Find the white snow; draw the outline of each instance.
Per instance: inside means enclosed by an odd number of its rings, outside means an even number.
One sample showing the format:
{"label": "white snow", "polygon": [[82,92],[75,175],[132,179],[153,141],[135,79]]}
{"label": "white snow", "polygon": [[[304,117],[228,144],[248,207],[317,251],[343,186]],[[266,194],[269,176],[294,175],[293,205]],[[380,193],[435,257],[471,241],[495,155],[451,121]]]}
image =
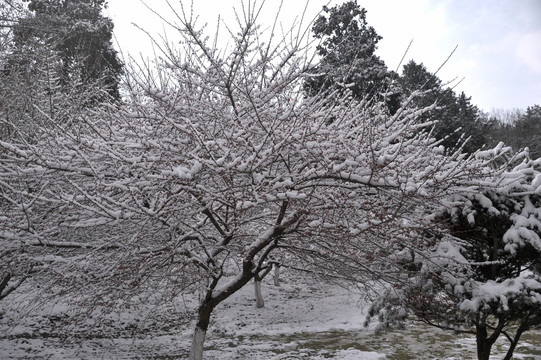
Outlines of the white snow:
{"label": "white snow", "polygon": [[[286,270],[282,274],[281,287],[273,286],[271,277],[264,278],[262,290],[265,301],[265,308],[256,309],[252,286],[247,286],[218,306],[213,315],[205,344],[204,359],[213,360],[243,359],[250,360],[283,360],[298,359],[383,360],[405,354],[406,358],[422,360],[444,359],[449,360],[475,360],[475,339],[470,336],[453,336],[450,341],[449,332],[409,325],[405,330],[386,332],[376,336],[371,329],[362,327],[365,317],[365,303],[359,301],[360,293],[329,284],[320,284],[314,279],[300,279]],[[61,304],[49,310],[40,310],[26,316],[15,327],[11,321],[13,313],[22,310],[16,303],[18,299],[9,297],[4,300],[0,320],[0,359],[37,359],[48,358],[57,360],[88,359],[112,360],[146,358],[183,358],[187,356],[193,334],[193,323],[179,322],[178,311],[167,315],[170,309],[162,305],[155,308],[166,317],[160,318],[147,312],[157,305],[143,301],[138,310],[131,309],[111,317],[111,330],[96,338],[67,337],[63,339],[46,335],[54,331],[55,323],[52,319],[68,313],[68,307]],[[175,305],[192,311],[197,305],[197,298],[184,297]],[[85,322],[76,327],[100,332],[99,324],[90,316]],[[532,351],[541,350],[538,344],[521,343],[521,346]],[[498,343],[494,355],[498,358],[502,352],[502,346]],[[515,358],[522,358],[520,350]],[[122,326],[126,326],[129,331],[122,331]],[[442,358],[442,347],[446,349]]]}

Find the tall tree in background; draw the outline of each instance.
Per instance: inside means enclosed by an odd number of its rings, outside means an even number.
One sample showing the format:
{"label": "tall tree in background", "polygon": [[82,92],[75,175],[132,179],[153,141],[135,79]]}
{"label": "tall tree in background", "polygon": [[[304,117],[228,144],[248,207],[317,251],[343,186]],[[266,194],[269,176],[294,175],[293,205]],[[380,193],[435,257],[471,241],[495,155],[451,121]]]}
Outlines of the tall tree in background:
{"label": "tall tree in background", "polygon": [[[455,127],[456,131],[454,136],[457,138],[463,134],[469,139],[464,148],[464,152],[472,153],[481,148],[486,144],[488,140],[486,134],[488,126],[482,113],[477,106],[471,103],[471,97],[466,96],[465,92],[461,92],[458,96],[455,97],[455,111],[456,113],[454,123],[451,119],[450,123],[454,125],[451,128]],[[453,135],[448,139],[453,140]]]}
{"label": "tall tree in background", "polygon": [[514,150],[517,150],[514,141],[515,137],[514,132],[515,125],[518,120],[524,113],[524,111],[518,108],[510,109],[503,109],[494,109],[488,114],[486,114],[488,127],[487,136],[489,145],[493,146],[498,143],[501,142],[513,147]]}
{"label": "tall tree in background", "polygon": [[60,84],[67,88],[75,86],[99,84],[106,89],[107,93],[115,99],[119,99],[119,80],[123,66],[112,46],[112,37],[113,25],[112,21],[101,14],[102,9],[106,6],[106,0],[25,0],[28,4],[28,9],[34,14],[28,17],[20,19],[14,29],[14,43],[16,50],[11,57],[11,67],[18,67],[28,65],[28,54],[33,52],[37,48],[45,45],[56,51],[60,60],[58,72]]}
{"label": "tall tree in background", "polygon": [[530,158],[535,159],[541,156],[541,106],[537,105],[533,105],[524,110],[517,109],[507,110],[496,110],[491,113],[489,120],[491,124],[488,135],[492,144],[501,141],[512,147],[514,151],[520,151],[525,148],[528,148]]}
{"label": "tall tree in background", "polygon": [[444,146],[449,149],[454,148],[459,141],[461,136],[469,137],[468,141],[463,148],[463,152],[472,153],[479,149],[487,142],[486,133],[486,124],[480,110],[471,103],[471,97],[467,97],[463,92],[458,96],[449,88],[434,74],[429,72],[423,64],[418,64],[411,60],[408,64],[404,65],[402,74],[399,80],[404,95],[408,96],[415,91],[421,91],[424,95],[413,99],[412,106],[423,107],[433,104],[437,105],[433,112],[424,116],[426,116],[438,121],[434,129],[434,136],[441,141]]}
{"label": "tall tree in background", "polygon": [[[114,79],[99,75],[98,70],[104,74],[110,71],[98,64],[94,64],[96,69],[88,69],[84,62],[77,62],[79,58],[86,61],[88,57],[81,52],[79,57],[69,55],[74,53],[76,46],[68,43],[67,35],[70,31],[72,36],[77,36],[75,28],[59,27],[61,23],[65,25],[71,21],[75,25],[83,22],[60,12],[53,16],[42,13],[46,4],[51,10],[55,2],[41,2],[42,8],[38,7],[39,3],[35,1],[29,4],[28,9],[20,1],[9,1],[0,4],[0,82],[4,86],[0,87],[0,140],[24,139],[31,142],[40,137],[41,129],[47,128],[59,131],[59,127],[68,126],[82,109],[112,95],[118,96],[118,78],[112,86],[106,85]],[[96,79],[89,78],[85,73],[93,73]],[[90,50],[95,51],[99,48],[91,46]]]}
{"label": "tall tree in background", "polygon": [[526,147],[528,147],[530,156],[533,159],[541,157],[541,106],[537,105],[534,105],[527,108],[525,113],[519,118],[515,124],[515,144],[516,150]]}
{"label": "tall tree in background", "polygon": [[12,41],[12,36],[13,34],[12,29],[18,20],[22,15],[24,13],[23,8],[20,3],[10,0],[5,0],[0,3],[0,70],[3,70],[3,62],[4,56],[9,48]]}
{"label": "tall tree in background", "polygon": [[438,107],[429,114],[425,114],[424,117],[427,118],[440,119],[449,117],[449,113],[454,105],[454,93],[449,89],[445,89],[441,80],[436,75],[429,72],[423,64],[418,64],[412,60],[403,66],[403,70],[398,82],[402,90],[403,96],[408,96],[417,91],[421,91],[423,96],[418,96],[413,99],[410,105],[417,107],[426,107],[437,103]]}
{"label": "tall tree in background", "polygon": [[356,1],[349,1],[331,8],[323,7],[324,15],[319,16],[315,22],[312,29],[314,37],[321,41],[317,48],[317,53],[321,58],[320,62],[312,69],[313,76],[307,78],[303,88],[310,96],[339,87],[347,87],[353,96],[358,99],[378,97],[380,99],[384,98],[390,111],[394,113],[399,106],[398,94],[388,91],[391,89],[392,75],[388,70],[385,64],[375,53],[378,41],[382,39],[372,26],[368,25],[366,18],[367,11],[359,6]]}

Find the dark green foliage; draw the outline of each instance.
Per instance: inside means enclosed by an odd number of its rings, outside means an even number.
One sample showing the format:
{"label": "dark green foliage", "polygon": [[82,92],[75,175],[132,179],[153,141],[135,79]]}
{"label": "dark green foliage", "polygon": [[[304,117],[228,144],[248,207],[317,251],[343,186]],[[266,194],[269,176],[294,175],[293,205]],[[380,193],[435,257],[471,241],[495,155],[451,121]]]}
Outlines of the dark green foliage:
{"label": "dark green foliage", "polygon": [[358,99],[378,97],[378,99],[384,98],[393,114],[398,107],[398,94],[390,92],[393,74],[389,72],[385,64],[375,53],[378,41],[382,39],[376,32],[374,28],[368,25],[366,19],[366,10],[358,5],[356,1],[349,1],[331,8],[323,7],[324,14],[318,17],[314,24],[312,29],[314,37],[321,40],[316,50],[321,59],[319,63],[312,70],[313,76],[307,78],[304,85],[304,90],[310,95],[328,91],[338,88],[348,88],[354,97]]}
{"label": "dark green foliage", "polygon": [[423,96],[418,97],[413,100],[412,106],[424,107],[436,104],[437,108],[424,117],[439,121],[434,130],[434,136],[448,149],[453,149],[459,144],[462,136],[470,138],[463,148],[463,152],[472,153],[481,148],[487,143],[486,132],[488,125],[481,111],[471,103],[471,98],[462,93],[457,96],[450,88],[446,87],[436,75],[429,72],[423,64],[417,64],[413,60],[404,66],[402,75],[399,79],[403,94],[407,97],[414,91],[420,91],[424,92]]}
{"label": "dark green foliage", "polygon": [[500,336],[508,338],[510,345],[504,360],[510,360],[522,334],[541,325],[541,313],[539,309],[541,298],[541,249],[540,245],[541,227],[541,176],[540,169],[541,159],[534,161],[525,156],[522,162],[505,174],[499,187],[488,187],[478,193],[464,194],[450,199],[448,208],[436,219],[444,232],[433,234],[433,249],[421,256],[417,255],[408,258],[412,265],[418,264],[417,270],[412,266],[404,266],[404,274],[408,274],[406,281],[399,281],[394,285],[394,289],[374,303],[369,315],[373,317],[378,316],[385,327],[402,323],[410,315],[428,324],[439,328],[476,335],[478,359],[488,360],[493,345]]}
{"label": "dark green foliage", "polygon": [[489,135],[493,144],[501,141],[510,146],[516,151],[520,151],[525,148],[529,148],[529,156],[533,159],[541,157],[541,105],[534,105],[527,108],[525,112],[517,110],[496,114],[491,119],[491,125]]}
{"label": "dark green foliage", "polygon": [[541,106],[535,104],[534,106],[528,107],[524,115],[520,117],[515,124],[516,140],[516,145],[517,149],[528,147],[530,151],[530,157],[534,159],[540,157],[541,157]]}
{"label": "dark green foliage", "polygon": [[[517,200],[495,192],[489,191],[480,196],[490,200],[497,212],[486,209],[479,200],[472,199],[471,205],[468,209],[456,214],[449,222],[449,230],[451,235],[463,240],[464,251],[471,262],[479,264],[475,269],[475,280],[482,281],[494,280],[496,281],[519,276],[520,272],[534,267],[541,252],[528,242],[523,246],[512,252],[505,249],[504,235],[513,225],[513,218],[518,216],[519,205]],[[537,196],[532,196],[528,199],[534,208],[541,208],[541,199]],[[475,222],[471,222],[468,218],[467,214],[474,214]],[[541,234],[541,228],[536,231]]]}
{"label": "dark green foliage", "polygon": [[113,22],[100,14],[106,4],[104,0],[25,0],[28,4],[28,9],[33,12],[32,16],[20,19],[18,23],[14,28],[14,42],[16,50],[12,55],[11,66],[18,67],[29,65],[28,54],[34,51],[37,47],[46,46],[56,51],[61,61],[58,71],[61,84],[66,87],[100,84],[106,89],[107,93],[115,99],[119,99],[119,80],[123,65],[112,45]]}
{"label": "dark green foliage", "polygon": [[450,130],[461,129],[448,138],[454,145],[463,132],[469,139],[464,148],[464,151],[470,153],[482,148],[487,143],[486,132],[487,126],[482,113],[477,106],[471,103],[471,97],[467,97],[463,91],[455,98],[454,119],[443,119],[442,123],[450,126]]}

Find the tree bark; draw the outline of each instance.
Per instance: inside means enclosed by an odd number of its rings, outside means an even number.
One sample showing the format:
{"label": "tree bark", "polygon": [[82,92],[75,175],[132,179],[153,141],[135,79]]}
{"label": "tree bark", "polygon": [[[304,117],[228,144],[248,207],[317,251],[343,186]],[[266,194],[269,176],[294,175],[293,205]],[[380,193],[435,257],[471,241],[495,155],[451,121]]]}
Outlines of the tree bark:
{"label": "tree bark", "polygon": [[7,273],[2,279],[0,282],[0,299],[4,298],[3,297],[2,294],[3,296],[4,289],[6,289],[11,278],[11,273]]}
{"label": "tree bark", "polygon": [[[217,278],[212,281],[198,310],[198,320],[196,324],[189,355],[189,360],[203,360],[203,352],[204,344],[212,310],[223,301],[246,285],[251,279],[257,277],[260,281],[271,270],[268,267],[262,276],[258,274],[261,269],[256,269],[254,262],[254,257],[275,239],[283,234],[287,227],[295,223],[298,219],[298,215],[294,213],[286,220],[283,219],[283,214],[281,213],[278,224],[260,236],[248,249],[243,260],[242,269],[235,278],[223,285],[220,289],[216,289],[219,279]],[[264,261],[269,254],[264,252],[261,260]],[[285,212],[285,206],[283,206],[281,211]]]}
{"label": "tree bark", "polygon": [[525,331],[526,327],[524,321],[519,327],[517,330],[513,339],[511,342],[510,347],[503,360],[510,360],[513,358],[513,354],[516,347],[523,332]]}
{"label": "tree bark", "polygon": [[264,306],[264,300],[262,295],[261,286],[262,281],[268,274],[272,269],[272,267],[267,267],[264,271],[260,273],[256,273],[254,276],[254,286],[256,302],[256,307],[259,308],[263,308]]}
{"label": "tree bark", "polygon": [[491,260],[493,262],[491,266],[491,279],[496,279],[498,271],[499,266],[496,262],[498,258],[499,239],[497,236],[493,236],[493,247],[492,251]]}
{"label": "tree bark", "polygon": [[196,327],[193,337],[189,356],[189,360],[202,360],[203,356],[204,341],[205,341],[206,334],[206,330],[204,330],[198,327]]}
{"label": "tree bark", "polygon": [[486,324],[482,323],[476,325],[476,336],[477,354],[478,360],[489,360],[491,349],[492,344],[487,336],[487,329]]}

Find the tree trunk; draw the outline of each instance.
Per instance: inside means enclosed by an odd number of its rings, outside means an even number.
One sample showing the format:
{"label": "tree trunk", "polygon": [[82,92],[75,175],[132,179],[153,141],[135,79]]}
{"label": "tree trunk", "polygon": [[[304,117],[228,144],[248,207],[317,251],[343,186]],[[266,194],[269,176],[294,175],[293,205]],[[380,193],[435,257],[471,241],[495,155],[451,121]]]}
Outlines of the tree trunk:
{"label": "tree trunk", "polygon": [[202,360],[203,356],[203,351],[204,343],[206,335],[206,330],[204,330],[196,326],[193,337],[189,356],[189,360]]}
{"label": "tree trunk", "polygon": [[516,332],[514,338],[511,342],[510,347],[506,355],[503,360],[510,360],[513,358],[513,354],[516,347],[523,332],[525,331],[526,327],[524,321],[519,327]]}
{"label": "tree trunk", "polygon": [[203,352],[204,344],[212,310],[213,309],[209,306],[205,304],[200,307],[199,312],[198,322],[197,322],[192,340],[191,347],[189,355],[189,360],[203,360]]}
{"label": "tree trunk", "polygon": [[491,349],[492,344],[487,337],[487,329],[486,324],[477,324],[476,327],[476,334],[477,354],[478,360],[489,360]]}
{"label": "tree trunk", "polygon": [[254,279],[254,285],[256,301],[256,307],[259,308],[263,308],[264,306],[264,301],[261,290],[261,279],[255,278]]}
{"label": "tree trunk", "polygon": [[490,260],[494,262],[492,263],[491,268],[491,279],[496,279],[497,277],[499,266],[496,262],[498,258],[499,238],[498,236],[494,236],[493,239],[493,246],[491,258]]}
{"label": "tree trunk", "polygon": [[273,277],[274,285],[278,287],[280,286],[280,282],[279,278],[280,272],[280,265],[276,264],[274,266],[274,273]]}
{"label": "tree trunk", "polygon": [[6,289],[8,285],[11,278],[11,273],[7,273],[2,279],[0,282],[0,299],[4,298],[3,297],[4,289]]}
{"label": "tree trunk", "polygon": [[[294,224],[298,219],[297,213],[294,213],[285,220],[280,216],[279,223],[257,239],[252,246],[248,248],[242,263],[242,270],[231,280],[217,289],[218,283],[221,277],[215,278],[211,281],[207,289],[206,294],[198,310],[198,319],[193,337],[189,355],[189,360],[202,360],[204,344],[205,339],[210,320],[210,316],[214,308],[246,285],[253,278],[260,281],[256,285],[256,295],[261,296],[261,279],[272,269],[268,266],[262,276],[259,275],[260,268],[256,269],[254,262],[254,258],[259,252],[264,251],[260,258],[262,264],[272,249],[265,252],[265,248],[271,245],[272,241],[283,234],[287,227]],[[281,209],[285,214],[285,205]]]}
{"label": "tree trunk", "polygon": [[256,307],[259,308],[263,308],[264,306],[264,301],[261,290],[261,283],[262,281],[268,274],[272,269],[272,267],[267,267],[263,272],[255,274],[254,277],[254,286],[256,302]]}

